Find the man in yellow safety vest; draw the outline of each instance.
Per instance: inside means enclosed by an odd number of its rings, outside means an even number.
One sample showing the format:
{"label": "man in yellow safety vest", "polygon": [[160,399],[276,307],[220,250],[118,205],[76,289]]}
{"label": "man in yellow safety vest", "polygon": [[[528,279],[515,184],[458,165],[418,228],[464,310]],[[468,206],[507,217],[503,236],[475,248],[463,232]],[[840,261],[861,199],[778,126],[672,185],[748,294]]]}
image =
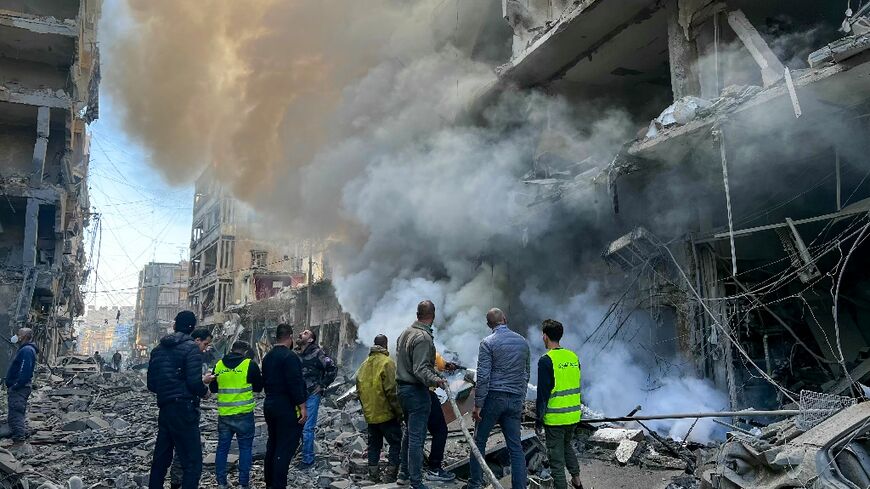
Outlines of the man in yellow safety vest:
{"label": "man in yellow safety vest", "polygon": [[215,459],[216,478],[220,489],[227,489],[227,460],[233,436],[237,436],[239,451],[239,485],[243,488],[248,489],[250,482],[250,472],[252,464],[252,449],[255,432],[254,410],[256,405],[254,393],[263,390],[263,382],[259,368],[249,357],[250,345],[243,341],[237,341],[231,346],[231,351],[218,361],[214,368],[215,379],[209,385],[210,390],[217,394],[218,418],[218,442]]}
{"label": "man in yellow safety vest", "polygon": [[575,353],[560,346],[560,341],[563,335],[563,325],[557,321],[549,319],[542,322],[542,334],[547,353],[541,357],[538,363],[538,379],[536,409],[537,415],[536,430],[543,428],[546,434],[546,445],[555,489],[567,489],[566,466],[571,475],[571,486],[576,489],[582,489],[578,460],[572,444],[576,427],[582,417],[581,404],[581,369],[578,357]]}

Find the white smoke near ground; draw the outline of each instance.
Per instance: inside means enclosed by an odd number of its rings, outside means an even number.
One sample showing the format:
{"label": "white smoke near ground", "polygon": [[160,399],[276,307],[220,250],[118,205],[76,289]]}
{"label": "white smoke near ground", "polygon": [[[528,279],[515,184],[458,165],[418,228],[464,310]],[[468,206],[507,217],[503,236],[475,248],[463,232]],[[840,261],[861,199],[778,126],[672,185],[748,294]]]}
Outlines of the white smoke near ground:
{"label": "white smoke near ground", "polygon": [[[606,303],[597,283],[591,281],[586,290],[561,302],[543,293],[532,284],[520,294],[524,306],[540,320],[528,327],[527,338],[538,356],[545,353],[539,325],[543,319],[551,318],[562,322],[565,330],[561,345],[576,352],[580,359],[582,371],[583,402],[594,410],[615,417],[626,415],[638,406],[642,406],[642,415],[721,411],[729,406],[727,396],[713,387],[712,383],[692,375],[687,368],[674,367],[684,362],[675,355],[658,361],[650,350],[638,347],[639,341],[630,341],[616,333],[603,335],[604,340],[590,341],[599,325],[621,325],[626,329],[641,328],[645,330],[660,327],[643,315],[628,313],[629,317],[615,317],[611,322],[603,321],[608,315],[610,304]],[[645,424],[675,439],[684,439],[695,420],[652,421]],[[719,429],[710,419],[702,419],[692,428],[690,440],[703,442],[709,440]],[[532,381],[536,379],[534,371]]]}

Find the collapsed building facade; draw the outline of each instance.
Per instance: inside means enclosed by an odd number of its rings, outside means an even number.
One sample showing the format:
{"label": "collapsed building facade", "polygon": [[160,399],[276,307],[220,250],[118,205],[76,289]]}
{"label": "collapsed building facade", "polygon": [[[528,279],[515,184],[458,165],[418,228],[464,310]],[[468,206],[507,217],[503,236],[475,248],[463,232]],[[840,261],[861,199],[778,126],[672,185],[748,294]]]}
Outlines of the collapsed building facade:
{"label": "collapsed building facade", "polygon": [[308,326],[319,335],[321,343],[332,353],[338,355],[356,342],[355,327],[347,314],[342,311],[331,283],[331,268],[326,244],[312,240],[278,240],[268,237],[269,233],[254,211],[232,196],[228,189],[220,184],[210,169],[206,169],[196,182],[191,236],[189,276],[189,304],[203,325],[214,332],[218,350],[226,351],[235,339],[244,339],[255,345],[260,345],[259,353],[264,354],[268,347],[270,335],[279,323],[285,322],[294,326],[297,331]]}
{"label": "collapsed building facade", "polygon": [[480,96],[472,112],[480,112],[505,93],[538,90],[573,102],[620,107],[638,122],[638,135],[607,159],[581,154],[539,151],[527,181],[539,193],[538,201],[558,200],[568,193],[586,189],[600,196],[595,214],[610,243],[602,253],[610,276],[623,277],[648,298],[641,307],[656,321],[656,338],[674,339],[662,354],[686,357],[696,374],[712,380],[734,407],[772,407],[796,401],[802,389],[843,395],[870,374],[870,338],[863,326],[870,311],[866,284],[868,211],[867,110],[870,105],[870,58],[864,4],[844,16],[843,6],[829,2],[770,2],[683,0],[635,0],[531,1],[505,0],[502,14],[514,30],[512,59],[498,69],[499,81]]}
{"label": "collapsed building facade", "polygon": [[[99,54],[96,39],[96,24],[100,11],[100,0],[62,1],[51,0],[29,1],[0,1],[0,191],[3,203],[0,210],[0,329],[6,338],[17,328],[27,324],[34,328],[43,358],[51,361],[74,337],[73,319],[83,313],[82,285],[85,275],[84,229],[89,221],[87,177],[89,154],[87,124],[98,117]],[[5,347],[0,354],[0,365],[7,363],[10,349]]]}

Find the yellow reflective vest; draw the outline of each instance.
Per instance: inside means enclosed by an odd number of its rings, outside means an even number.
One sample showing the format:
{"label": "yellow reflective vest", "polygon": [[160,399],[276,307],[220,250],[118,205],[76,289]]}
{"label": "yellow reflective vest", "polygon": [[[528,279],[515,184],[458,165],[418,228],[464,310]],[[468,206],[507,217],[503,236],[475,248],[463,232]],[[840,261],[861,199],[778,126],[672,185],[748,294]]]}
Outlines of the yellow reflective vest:
{"label": "yellow reflective vest", "polygon": [[239,365],[232,369],[228,368],[221,359],[215,366],[214,373],[218,378],[218,384],[217,403],[219,416],[228,416],[253,412],[255,408],[255,402],[252,385],[247,381],[250,359],[244,359]]}
{"label": "yellow reflective vest", "polygon": [[581,407],[581,377],[579,360],[576,354],[569,350],[560,348],[547,351],[553,365],[554,377],[554,387],[550,395],[543,421],[544,425],[555,426],[571,425],[579,422],[582,416]]}

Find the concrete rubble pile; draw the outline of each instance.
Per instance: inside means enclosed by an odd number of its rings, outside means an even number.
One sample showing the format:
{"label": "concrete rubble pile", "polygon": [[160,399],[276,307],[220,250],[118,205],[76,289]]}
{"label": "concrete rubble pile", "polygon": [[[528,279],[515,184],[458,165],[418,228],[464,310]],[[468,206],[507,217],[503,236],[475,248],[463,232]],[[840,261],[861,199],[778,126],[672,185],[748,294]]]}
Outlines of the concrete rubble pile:
{"label": "concrete rubble pile", "polygon": [[[621,471],[641,470],[661,475],[662,487],[669,489],[721,489],[782,487],[787,481],[844,478],[866,488],[870,483],[870,441],[870,401],[852,406],[801,431],[796,417],[750,430],[735,427],[724,444],[701,445],[667,439],[636,424],[581,424],[574,442],[584,468],[597,464]],[[25,444],[14,447],[9,439],[0,440],[0,471],[5,474],[0,485],[35,487],[63,487],[80,478],[86,488],[145,488],[156,434],[157,406],[145,386],[144,372],[133,371],[64,375],[43,371],[39,373],[29,412],[31,436]],[[350,379],[337,380],[320,409],[316,445],[318,460],[314,468],[305,471],[291,468],[291,478],[298,487],[345,489],[368,487],[395,487],[367,480],[366,425]],[[528,400],[523,421],[522,441],[528,463],[530,488],[552,487],[544,438],[534,433],[534,403]],[[451,413],[447,418],[449,431],[444,467],[456,473],[459,479],[450,483],[432,483],[433,487],[459,488],[467,477],[469,448],[458,421]],[[203,436],[204,469],[202,487],[217,487],[213,472],[217,433],[217,413],[213,397],[202,401],[201,429]],[[491,436],[484,455],[495,475],[509,485],[510,463],[503,436],[497,429]],[[267,432],[261,411],[258,407],[252,484],[262,484],[262,459],[265,453]],[[474,385],[467,384],[456,389],[466,425],[471,426],[470,409]],[[229,457],[231,484],[234,480],[237,450],[234,446]],[[596,413],[587,412],[586,420],[597,417]],[[386,452],[381,463],[386,466]],[[815,485],[826,488],[838,485]],[[834,470],[823,470],[826,464]]]}

